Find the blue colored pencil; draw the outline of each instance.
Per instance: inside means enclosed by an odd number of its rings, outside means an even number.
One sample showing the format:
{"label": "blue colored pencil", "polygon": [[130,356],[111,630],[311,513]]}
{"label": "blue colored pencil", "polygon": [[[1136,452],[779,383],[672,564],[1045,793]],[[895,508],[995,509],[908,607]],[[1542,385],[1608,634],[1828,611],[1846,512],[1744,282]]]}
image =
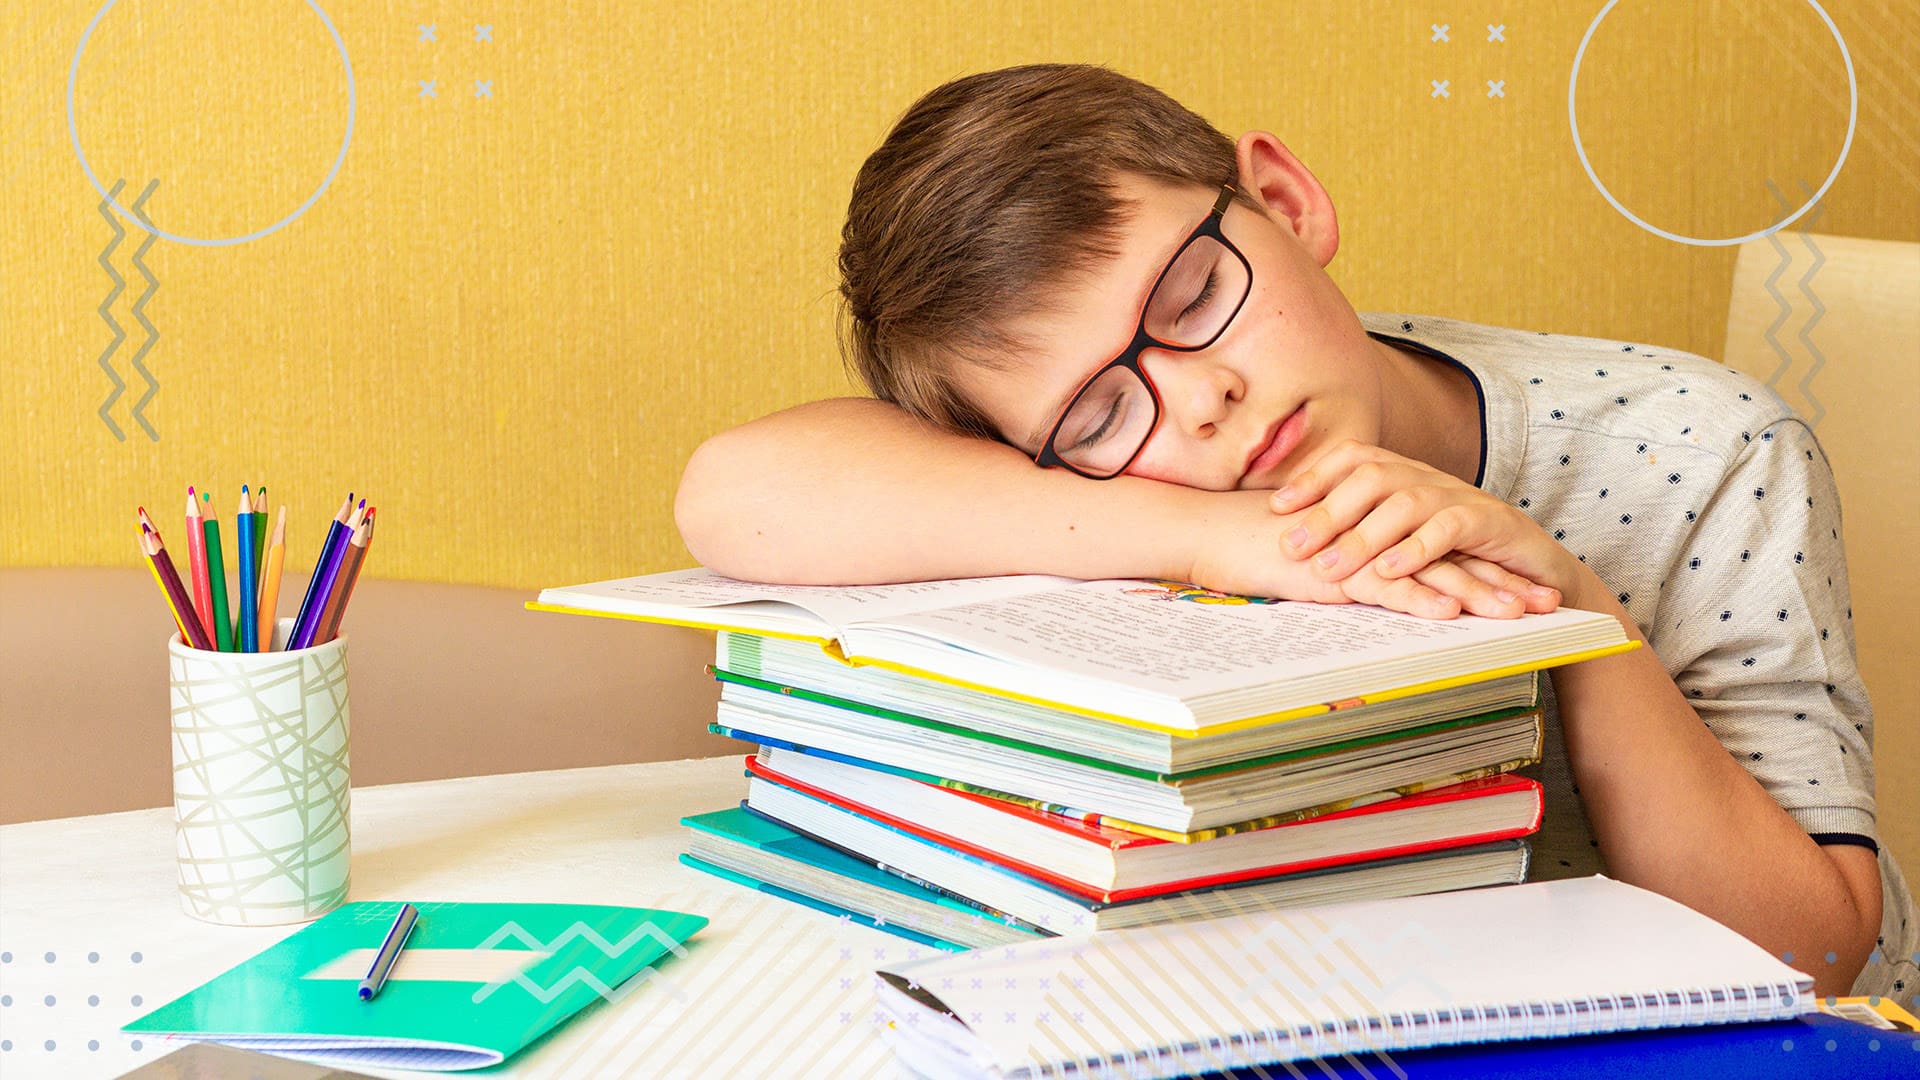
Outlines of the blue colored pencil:
{"label": "blue colored pencil", "polygon": [[353,506],[353,497],[351,492],[333,519],[320,552],[316,560],[308,586],[285,647],[289,650],[308,647],[326,599],[320,594],[325,569],[339,548],[344,545],[347,534],[345,522]]}
{"label": "blue colored pencil", "polygon": [[257,527],[248,485],[243,485],[239,508],[236,515],[238,607],[237,616],[236,651],[248,653],[258,652],[257,581]]}

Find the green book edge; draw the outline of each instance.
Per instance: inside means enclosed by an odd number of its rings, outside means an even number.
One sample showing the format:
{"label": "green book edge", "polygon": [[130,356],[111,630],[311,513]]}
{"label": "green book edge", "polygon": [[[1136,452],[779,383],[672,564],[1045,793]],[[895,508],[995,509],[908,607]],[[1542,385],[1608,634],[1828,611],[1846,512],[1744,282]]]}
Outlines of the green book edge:
{"label": "green book edge", "polygon": [[[1486,723],[1495,722],[1537,711],[1537,706],[1524,706],[1432,722],[1424,725],[1329,742],[1303,748],[1178,772],[1164,773],[1109,761],[1074,752],[993,733],[980,732],[945,722],[744,675],[709,665],[709,669],[718,681],[803,699],[814,703],[884,719],[1160,783],[1177,783],[1183,780],[1243,770]],[[716,723],[709,723],[709,732],[728,734]]]}

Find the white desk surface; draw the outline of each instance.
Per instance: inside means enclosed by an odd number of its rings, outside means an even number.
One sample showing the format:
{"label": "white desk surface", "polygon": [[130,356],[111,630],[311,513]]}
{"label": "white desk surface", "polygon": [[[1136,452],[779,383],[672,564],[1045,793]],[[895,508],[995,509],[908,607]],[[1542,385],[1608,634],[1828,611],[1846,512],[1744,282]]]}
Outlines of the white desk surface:
{"label": "white desk surface", "polygon": [[[898,1070],[873,1028],[872,970],[932,950],[701,874],[676,862],[687,832],[679,817],[735,805],[746,791],[740,755],[719,758],[457,779],[356,789],[352,793],[352,900],[560,901],[653,907],[701,914],[710,920],[681,957],[662,961],[650,982],[612,1004],[596,1005],[488,1076],[894,1076]],[[171,807],[0,827],[0,1077],[112,1077],[178,1047],[142,1039],[137,1050],[118,1026],[187,991],[300,928],[231,928],[202,923],[183,913],[177,900]],[[373,1075],[410,1077],[462,1075],[363,1069]]]}

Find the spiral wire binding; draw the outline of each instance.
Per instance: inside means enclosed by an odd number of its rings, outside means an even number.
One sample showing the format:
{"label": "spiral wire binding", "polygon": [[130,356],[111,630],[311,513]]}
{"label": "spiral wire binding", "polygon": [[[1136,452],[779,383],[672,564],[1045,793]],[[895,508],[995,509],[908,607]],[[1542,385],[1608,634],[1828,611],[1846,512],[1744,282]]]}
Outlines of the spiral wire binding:
{"label": "spiral wire binding", "polygon": [[1198,1041],[1120,1051],[1107,1057],[1041,1066],[1030,1075],[1095,1078],[1183,1075],[1196,1070],[1210,1072],[1287,1060],[1433,1046],[1444,1031],[1457,1043],[1487,1042],[1603,1033],[1630,1029],[1675,1027],[1793,1015],[1785,1011],[1799,1001],[1796,988],[1789,984],[1742,986],[1725,985],[1641,994],[1599,994],[1559,1001],[1494,1006],[1466,1005],[1450,1010],[1416,1010],[1379,1016],[1359,1015],[1295,1029],[1272,1027]]}

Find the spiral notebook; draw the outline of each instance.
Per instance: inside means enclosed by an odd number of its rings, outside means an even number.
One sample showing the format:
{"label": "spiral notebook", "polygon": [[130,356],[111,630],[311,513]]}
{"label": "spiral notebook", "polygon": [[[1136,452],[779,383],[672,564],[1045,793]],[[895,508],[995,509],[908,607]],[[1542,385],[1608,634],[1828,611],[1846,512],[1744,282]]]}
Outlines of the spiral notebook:
{"label": "spiral notebook", "polygon": [[1659,894],[1598,876],[1481,890],[1265,912],[1033,942],[902,964],[880,971],[877,992],[889,1025],[883,1032],[906,1067],[923,1075],[1021,1078],[1058,1075],[1158,1078],[1320,1057],[1477,1042],[1786,1018],[1815,1010],[1811,979],[1724,926]]}

